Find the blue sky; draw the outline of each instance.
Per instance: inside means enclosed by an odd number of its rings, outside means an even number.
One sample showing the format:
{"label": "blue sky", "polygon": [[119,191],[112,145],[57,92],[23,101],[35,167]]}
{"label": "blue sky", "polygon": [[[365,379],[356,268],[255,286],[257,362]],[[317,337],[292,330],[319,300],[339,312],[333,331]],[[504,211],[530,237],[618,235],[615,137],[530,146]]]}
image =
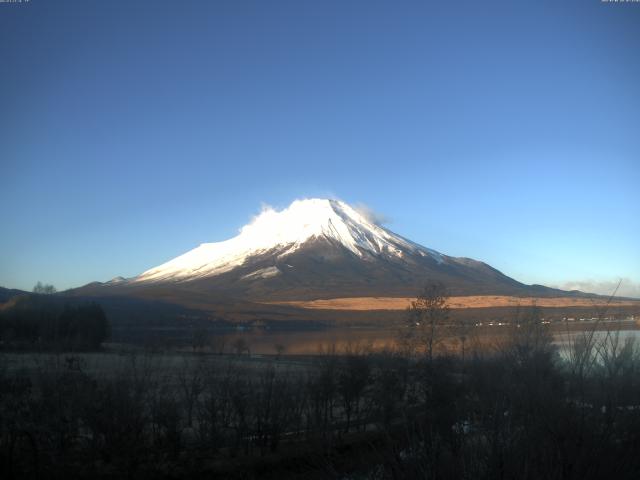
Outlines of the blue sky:
{"label": "blue sky", "polygon": [[352,1],[35,1],[0,5],[0,286],[30,289],[39,279],[62,289],[119,275],[132,276],[203,243],[230,238],[266,203],[282,208],[300,197],[329,196],[366,204],[388,217],[391,230],[444,253],[480,259],[526,283],[591,282],[600,289],[619,278],[640,293],[640,3],[612,4],[596,0],[515,2],[511,1],[404,2]]}

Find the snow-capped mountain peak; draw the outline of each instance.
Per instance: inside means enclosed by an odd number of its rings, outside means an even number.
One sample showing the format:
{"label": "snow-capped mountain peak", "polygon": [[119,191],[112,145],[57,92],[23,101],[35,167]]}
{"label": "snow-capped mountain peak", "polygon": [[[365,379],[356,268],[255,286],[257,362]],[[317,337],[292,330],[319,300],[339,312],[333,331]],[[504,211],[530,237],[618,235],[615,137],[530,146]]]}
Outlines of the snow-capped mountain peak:
{"label": "snow-capped mountain peak", "polygon": [[[182,281],[219,275],[245,263],[251,257],[268,253],[281,258],[294,252],[307,242],[314,239],[323,239],[342,246],[358,257],[366,255],[384,255],[400,257],[407,253],[430,256],[440,262],[442,257],[439,253],[411,242],[370,221],[367,217],[346,203],[338,200],[322,199],[295,200],[289,207],[279,211],[267,207],[248,224],[241,228],[239,235],[223,242],[206,243],[172,260],[145,272],[132,281],[137,282]],[[269,276],[278,274],[276,270],[269,270]]]}

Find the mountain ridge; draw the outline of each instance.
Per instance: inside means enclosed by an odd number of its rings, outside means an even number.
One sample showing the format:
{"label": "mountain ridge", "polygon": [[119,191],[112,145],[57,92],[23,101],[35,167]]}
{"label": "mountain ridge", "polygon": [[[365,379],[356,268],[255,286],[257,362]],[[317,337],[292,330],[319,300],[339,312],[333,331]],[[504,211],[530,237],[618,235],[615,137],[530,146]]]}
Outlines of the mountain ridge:
{"label": "mountain ridge", "polygon": [[404,297],[413,296],[426,282],[443,283],[451,295],[573,296],[585,295],[536,285],[527,285],[507,276],[488,264],[468,257],[451,257],[407,239],[378,224],[342,200],[316,199],[295,200],[289,207],[278,211],[268,207],[241,229],[237,236],[221,242],[205,243],[179,256],[129,279],[118,277],[106,283],[93,283],[79,289],[124,294],[144,291],[146,296],[156,288],[196,293],[200,295],[224,296],[244,301],[259,302],[309,300],[349,297],[388,296]]}
{"label": "mountain ridge", "polygon": [[136,283],[173,280],[178,281],[188,281],[224,273],[245,263],[248,258],[272,251],[279,257],[285,257],[294,252],[307,242],[323,238],[336,242],[360,258],[369,255],[401,256],[405,251],[431,256],[438,261],[443,257],[440,253],[412,242],[372,222],[351,206],[338,200],[320,199],[295,200],[289,207],[280,211],[266,209],[251,222],[243,227],[237,236],[222,242],[204,243],[190,251],[143,273],[131,280]]}

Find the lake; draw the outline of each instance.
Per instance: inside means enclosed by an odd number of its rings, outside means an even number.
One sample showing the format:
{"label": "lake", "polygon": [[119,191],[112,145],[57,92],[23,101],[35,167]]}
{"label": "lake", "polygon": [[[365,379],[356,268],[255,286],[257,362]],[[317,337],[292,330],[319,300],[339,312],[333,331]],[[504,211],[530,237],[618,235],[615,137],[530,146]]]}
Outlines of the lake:
{"label": "lake", "polygon": [[[210,333],[206,342],[208,351],[232,353],[241,344],[246,347],[251,354],[276,354],[279,350],[286,355],[313,355],[333,349],[339,354],[349,350],[368,350],[377,351],[395,348],[401,328],[387,328],[351,327],[349,328],[333,328],[306,330],[279,330],[263,329],[231,330]],[[591,328],[597,327],[596,338],[602,338],[608,330],[618,333],[621,339],[632,337],[636,338],[640,337],[640,328],[633,320],[619,320],[621,321],[601,322],[596,326],[592,323],[556,324],[548,326],[556,344],[561,347],[566,345],[574,338]],[[475,327],[467,336],[467,344],[468,348],[479,347],[486,348],[497,347],[507,339],[514,326],[494,324]],[[448,348],[455,351],[459,348],[458,340],[454,338],[448,343]]]}

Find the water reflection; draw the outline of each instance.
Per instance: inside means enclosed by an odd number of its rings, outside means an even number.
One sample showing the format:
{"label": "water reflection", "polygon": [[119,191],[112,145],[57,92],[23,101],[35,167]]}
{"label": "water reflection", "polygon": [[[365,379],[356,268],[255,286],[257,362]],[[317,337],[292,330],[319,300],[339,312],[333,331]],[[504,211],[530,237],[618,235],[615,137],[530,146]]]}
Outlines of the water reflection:
{"label": "water reflection", "polygon": [[[398,344],[397,339],[401,328],[333,328],[318,330],[277,330],[259,329],[210,334],[205,348],[214,352],[234,353],[234,349],[241,344],[252,354],[273,355],[279,354],[290,355],[311,355],[332,349],[339,353],[351,350],[360,350],[377,351],[396,348]],[[507,325],[476,328],[472,334],[466,338],[466,345],[469,351],[474,348],[497,348],[507,340],[511,331],[514,327]],[[622,343],[627,338],[640,338],[640,329],[632,321],[607,325],[601,325],[599,330],[594,332],[594,340],[599,341],[608,333],[603,328],[608,328],[618,336]],[[555,344],[562,350],[569,345],[586,331],[584,326],[568,329],[563,326],[549,326]],[[455,351],[459,346],[459,341],[454,334],[443,348]]]}

